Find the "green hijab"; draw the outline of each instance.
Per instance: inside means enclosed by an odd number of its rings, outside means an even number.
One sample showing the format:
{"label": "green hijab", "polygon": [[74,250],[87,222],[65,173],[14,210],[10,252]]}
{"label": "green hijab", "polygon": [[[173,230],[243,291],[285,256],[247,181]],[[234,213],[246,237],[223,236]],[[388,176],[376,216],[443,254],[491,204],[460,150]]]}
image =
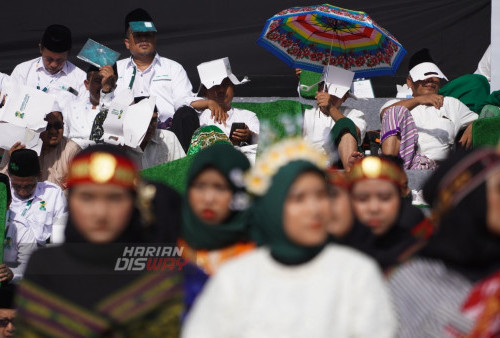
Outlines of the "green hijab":
{"label": "green hijab", "polygon": [[325,246],[326,242],[314,247],[306,247],[296,244],[289,239],[285,233],[283,225],[283,209],[290,187],[301,174],[307,171],[312,171],[317,172],[324,176],[324,174],[320,169],[310,162],[303,160],[295,160],[280,168],[277,173],[273,176],[270,187],[264,195],[255,199],[252,209],[252,213],[251,230],[253,239],[260,245],[265,245],[270,248],[272,256],[280,262],[289,265],[304,263],[315,257]]}
{"label": "green hijab", "polygon": [[[250,164],[246,156],[234,148],[232,145],[224,143],[217,143],[197,153],[188,172],[186,192],[184,196],[182,210],[182,236],[192,248],[199,250],[211,250],[223,248],[235,243],[248,240],[247,225],[247,210],[234,210],[231,216],[224,223],[217,225],[210,225],[205,223],[195,215],[189,203],[188,196],[190,186],[196,177],[204,170],[208,168],[215,168],[223,175],[228,182],[233,192],[233,202],[241,201],[246,195],[244,186],[243,173],[250,168]],[[244,202],[240,209],[245,209]],[[232,203],[238,207],[236,203]]]}

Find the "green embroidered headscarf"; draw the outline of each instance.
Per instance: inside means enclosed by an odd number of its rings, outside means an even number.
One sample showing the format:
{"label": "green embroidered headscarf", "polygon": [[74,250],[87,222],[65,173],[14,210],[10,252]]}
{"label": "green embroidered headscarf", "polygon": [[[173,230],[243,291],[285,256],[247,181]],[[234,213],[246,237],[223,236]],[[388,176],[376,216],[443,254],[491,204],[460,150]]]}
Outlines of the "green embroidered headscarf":
{"label": "green embroidered headscarf", "polygon": [[190,145],[187,152],[187,155],[197,154],[199,151],[212,145],[218,143],[226,143],[232,146],[232,144],[227,136],[219,127],[212,125],[208,125],[199,128],[194,132],[191,141]]}
{"label": "green embroidered headscarf", "polygon": [[[235,243],[248,240],[247,225],[247,217],[248,213],[246,209],[248,202],[244,184],[244,172],[249,169],[250,164],[246,156],[234,148],[232,145],[224,143],[217,143],[198,152],[188,172],[186,192],[184,196],[182,211],[182,236],[190,246],[198,250],[202,249],[209,250],[223,248]],[[189,203],[188,196],[190,186],[196,177],[206,168],[215,168],[225,177],[233,191],[233,196],[232,203],[233,213],[223,224],[215,225],[206,224],[195,215]]]}
{"label": "green embroidered headscarf", "polygon": [[270,248],[272,256],[279,261],[286,264],[298,264],[308,261],[317,255],[325,246],[326,242],[314,247],[306,247],[296,244],[289,239],[284,230],[283,217],[283,211],[285,202],[290,188],[294,182],[302,173],[310,171],[317,172],[323,176],[325,175],[317,166],[308,161],[299,159],[292,161],[280,168],[273,177],[269,187],[265,194],[255,199],[251,211],[251,230],[252,238],[256,241],[258,245],[265,245]]}

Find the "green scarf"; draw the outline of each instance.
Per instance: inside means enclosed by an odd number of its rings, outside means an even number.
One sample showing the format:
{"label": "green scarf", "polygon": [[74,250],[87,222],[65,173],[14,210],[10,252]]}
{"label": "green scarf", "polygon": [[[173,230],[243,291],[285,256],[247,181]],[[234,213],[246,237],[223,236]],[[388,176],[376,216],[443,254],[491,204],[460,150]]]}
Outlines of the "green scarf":
{"label": "green scarf", "polygon": [[249,169],[250,165],[246,156],[237,150],[231,145],[224,143],[218,143],[201,150],[194,159],[188,173],[186,194],[184,196],[182,210],[182,236],[192,248],[199,250],[212,250],[226,247],[237,242],[248,240],[247,227],[247,211],[234,211],[232,215],[223,224],[215,225],[206,224],[195,215],[189,203],[188,196],[189,188],[193,181],[202,171],[208,167],[217,169],[226,179],[229,183],[233,191],[233,198],[238,194],[244,194],[245,192],[243,184],[239,184],[243,178],[242,174]]}
{"label": "green scarf", "polygon": [[270,248],[272,256],[279,261],[286,264],[299,264],[310,260],[316,256],[324,247],[326,243],[313,247],[305,247],[294,243],[286,236],[283,226],[283,208],[289,189],[299,175],[306,171],[316,171],[324,175],[322,171],[310,162],[301,160],[291,162],[279,169],[273,177],[271,185],[265,195],[255,199],[251,212],[252,214],[251,226],[252,236],[258,245],[265,245]]}

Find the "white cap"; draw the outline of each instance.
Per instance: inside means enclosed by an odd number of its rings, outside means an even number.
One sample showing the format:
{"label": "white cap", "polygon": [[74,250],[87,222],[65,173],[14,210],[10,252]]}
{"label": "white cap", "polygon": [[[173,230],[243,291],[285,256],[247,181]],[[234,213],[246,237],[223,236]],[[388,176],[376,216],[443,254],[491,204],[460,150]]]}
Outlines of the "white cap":
{"label": "white cap", "polygon": [[225,78],[229,78],[234,85],[237,85],[245,83],[249,81],[247,77],[240,81],[236,77],[232,72],[231,69],[228,57],[224,57],[224,58],[202,63],[197,66],[198,71],[200,78],[201,83],[208,89],[216,85],[220,85]]}
{"label": "white cap", "polygon": [[350,90],[355,73],[345,69],[337,67],[332,66],[328,66],[324,68],[321,82],[324,81],[328,89],[328,93],[339,98],[343,98],[346,93]]}
{"label": "white cap", "polygon": [[418,64],[411,69],[409,73],[413,81],[420,81],[425,80],[432,77],[437,77],[443,79],[448,80],[446,76],[440,70],[437,65],[431,62],[424,62]]}

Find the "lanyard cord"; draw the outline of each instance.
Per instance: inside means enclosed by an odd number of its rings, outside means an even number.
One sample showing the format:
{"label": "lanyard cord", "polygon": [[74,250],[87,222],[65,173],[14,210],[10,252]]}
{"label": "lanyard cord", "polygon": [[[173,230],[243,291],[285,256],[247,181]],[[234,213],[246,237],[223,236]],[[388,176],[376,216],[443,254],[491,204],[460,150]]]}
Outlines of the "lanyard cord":
{"label": "lanyard cord", "polygon": [[[40,84],[40,75],[37,70],[37,86],[36,85],[37,90],[41,90],[44,92],[47,92],[48,88],[53,82],[58,80],[59,79],[61,75],[61,71],[59,71],[57,76],[56,77],[52,77],[51,81],[42,89],[41,89]],[[36,66],[36,70],[39,66],[39,62],[37,62]]]}
{"label": "lanyard cord", "polygon": [[128,87],[129,87],[130,90],[132,90],[134,82],[135,82],[136,73],[137,71],[136,66],[134,66],[132,76]]}

